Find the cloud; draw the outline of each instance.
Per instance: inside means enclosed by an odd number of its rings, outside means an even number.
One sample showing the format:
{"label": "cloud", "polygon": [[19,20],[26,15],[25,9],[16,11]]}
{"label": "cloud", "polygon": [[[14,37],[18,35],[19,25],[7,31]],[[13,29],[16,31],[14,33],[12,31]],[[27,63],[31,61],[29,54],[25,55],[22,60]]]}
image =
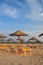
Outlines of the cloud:
{"label": "cloud", "polygon": [[40,31],[43,30],[43,26],[33,25],[35,26],[30,26],[33,28],[38,31],[39,29]]}
{"label": "cloud", "polygon": [[27,3],[30,8],[30,13],[29,11],[26,15],[25,14],[26,18],[30,19],[29,18],[34,20],[38,20],[43,21],[43,15],[42,17],[43,13],[41,15],[41,12],[43,12],[42,9],[41,5],[39,4],[38,0],[26,0]]}
{"label": "cloud", "polygon": [[1,16],[3,13],[4,16],[8,16],[14,18],[18,18],[22,17],[20,18],[24,17],[24,13],[28,10],[25,8],[25,1],[23,0],[3,0],[1,5],[3,6],[0,6],[0,10],[1,8],[0,12]]}
{"label": "cloud", "polygon": [[43,0],[42,1],[43,3]]}
{"label": "cloud", "polygon": [[43,16],[43,13],[39,14],[42,16]]}
{"label": "cloud", "polygon": [[18,12],[16,8],[13,8],[9,6],[6,4],[2,4],[2,6],[0,6],[0,15],[6,16],[14,18],[18,18]]}
{"label": "cloud", "polygon": [[[0,13],[1,15],[3,14],[4,16],[12,17],[12,18],[20,18],[21,17],[21,18],[24,17],[24,18],[26,17],[27,19],[39,20],[39,21],[43,21],[43,8],[42,8],[42,4],[39,3],[39,0],[23,0],[22,2],[21,0],[3,0],[4,1],[4,4],[2,4],[2,6],[0,6],[0,8],[1,10],[0,10]],[[43,3],[43,0],[41,0],[41,3]],[[10,4],[10,3],[12,3]],[[11,5],[11,4],[13,4]],[[24,16],[26,16],[24,17]],[[14,5],[14,6],[13,5]],[[13,6],[13,7],[12,6]]]}

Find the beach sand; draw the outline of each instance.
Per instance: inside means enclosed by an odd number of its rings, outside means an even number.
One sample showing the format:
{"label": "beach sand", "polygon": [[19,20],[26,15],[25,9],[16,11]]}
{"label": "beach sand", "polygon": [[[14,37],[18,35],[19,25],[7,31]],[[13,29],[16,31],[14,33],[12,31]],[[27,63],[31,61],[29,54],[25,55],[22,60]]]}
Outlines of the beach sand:
{"label": "beach sand", "polygon": [[[34,47],[31,52],[31,55],[20,55],[9,52],[1,50],[0,51],[0,65],[43,65],[43,48],[38,48],[34,49]],[[42,45],[43,45],[43,44],[42,43]]]}

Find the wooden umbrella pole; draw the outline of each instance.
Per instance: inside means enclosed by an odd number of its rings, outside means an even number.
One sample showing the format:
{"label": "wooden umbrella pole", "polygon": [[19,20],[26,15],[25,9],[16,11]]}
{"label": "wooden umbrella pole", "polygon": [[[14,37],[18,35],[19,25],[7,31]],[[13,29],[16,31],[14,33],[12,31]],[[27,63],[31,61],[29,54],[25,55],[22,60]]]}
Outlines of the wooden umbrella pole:
{"label": "wooden umbrella pole", "polygon": [[34,39],[33,42],[34,43],[35,43]]}
{"label": "wooden umbrella pole", "polygon": [[19,40],[20,36],[18,36],[18,45],[20,42],[20,38]]}

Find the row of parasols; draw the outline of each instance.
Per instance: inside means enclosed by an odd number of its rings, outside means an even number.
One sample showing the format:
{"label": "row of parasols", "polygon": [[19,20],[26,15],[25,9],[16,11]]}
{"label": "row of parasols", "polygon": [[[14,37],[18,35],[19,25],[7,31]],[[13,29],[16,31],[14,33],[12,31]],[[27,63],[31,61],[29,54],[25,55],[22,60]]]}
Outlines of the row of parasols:
{"label": "row of parasols", "polygon": [[[28,36],[28,34],[23,32],[19,30],[17,30],[17,31],[10,34],[8,35],[11,36],[18,36],[18,40],[17,38],[18,42],[19,43],[25,41],[22,37],[21,39],[20,36]],[[34,41],[32,42],[38,41],[36,42],[40,41],[34,37],[33,37],[26,42]],[[2,35],[1,33],[0,36],[0,41],[3,42],[4,42],[4,38],[6,38],[6,36]],[[11,41],[15,42],[13,39],[10,38],[6,41],[11,42],[13,42]],[[42,32],[39,36],[39,37],[42,36],[43,36],[43,34]]]}

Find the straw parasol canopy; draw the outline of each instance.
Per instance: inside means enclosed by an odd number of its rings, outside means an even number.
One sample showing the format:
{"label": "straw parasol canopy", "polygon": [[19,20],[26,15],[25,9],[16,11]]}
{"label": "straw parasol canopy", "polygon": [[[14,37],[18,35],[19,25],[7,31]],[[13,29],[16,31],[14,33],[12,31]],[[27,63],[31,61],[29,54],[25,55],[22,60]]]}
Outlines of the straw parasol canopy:
{"label": "straw parasol canopy", "polygon": [[30,39],[28,40],[31,41],[36,42],[38,40],[34,37],[33,37]]}
{"label": "straw parasol canopy", "polygon": [[15,41],[11,38],[10,38],[6,41],[11,42]]}
{"label": "straw parasol canopy", "polygon": [[42,32],[39,36],[39,37],[42,36],[43,36],[43,34]]}
{"label": "straw parasol canopy", "polygon": [[0,33],[0,38],[6,38],[6,36],[5,36],[1,34]]}
{"label": "straw parasol canopy", "polygon": [[6,36],[2,35],[1,33],[0,35],[0,39],[3,43],[4,42],[4,38],[6,38]]}
{"label": "straw parasol canopy", "polygon": [[19,36],[27,36],[29,35],[19,30],[18,30],[15,32],[8,35],[13,36],[18,36],[18,42],[20,42],[19,38],[21,37]]}

